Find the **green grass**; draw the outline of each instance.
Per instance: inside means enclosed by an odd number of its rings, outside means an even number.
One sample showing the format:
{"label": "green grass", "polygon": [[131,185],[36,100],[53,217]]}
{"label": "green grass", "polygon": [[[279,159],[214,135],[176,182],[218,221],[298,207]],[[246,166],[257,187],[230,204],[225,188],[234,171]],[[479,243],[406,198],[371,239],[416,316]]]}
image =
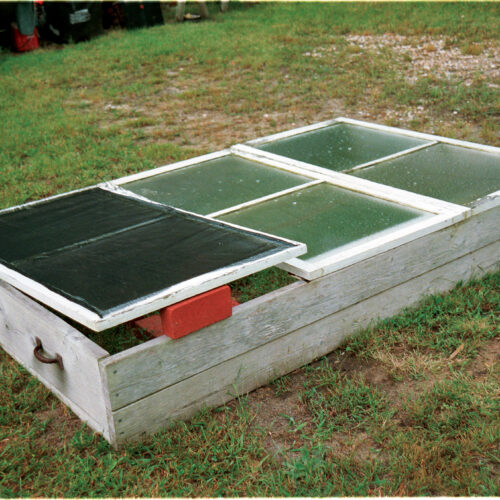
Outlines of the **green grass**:
{"label": "green grass", "polygon": [[329,364],[325,363],[309,375],[303,399],[312,415],[317,432],[321,434],[329,434],[335,431],[365,430],[369,426],[378,423],[381,418],[386,419],[392,417],[392,412],[388,410],[387,403],[383,395],[361,378],[345,378]]}
{"label": "green grass", "polygon": [[384,329],[384,337],[372,336],[369,329],[352,341],[349,350],[356,352],[363,352],[366,357],[375,351],[379,352],[403,345],[411,352],[422,355],[443,356],[450,355],[463,344],[465,352],[476,356],[478,347],[499,335],[499,325],[500,299],[497,292],[500,287],[500,274],[493,274],[473,286],[457,285],[457,290],[461,294],[445,295],[438,295],[427,298],[418,309],[403,313],[383,322],[379,328]]}
{"label": "green grass", "polygon": [[[176,24],[172,22],[147,30],[115,31],[90,42],[18,55],[0,52],[0,116],[3,133],[0,137],[0,209],[226,147],[235,143],[340,115],[358,117],[369,111],[369,120],[468,140],[498,144],[498,90],[487,68],[479,74],[446,78],[434,71],[411,82],[405,76],[414,62],[388,47],[365,49],[349,42],[345,35],[403,35],[417,45],[423,37],[445,38],[447,47],[458,48],[462,54],[480,57],[493,45],[498,49],[499,3],[431,3],[232,4],[225,15],[211,5],[211,22]],[[361,333],[323,360],[274,381],[272,385],[215,410],[201,412],[190,420],[116,452],[74,416],[18,364],[0,350],[0,497],[63,496],[69,497],[174,496],[310,496],[499,495],[498,320],[500,312],[500,273],[458,287],[450,294],[429,297],[422,304]],[[233,292],[242,302],[293,281],[286,273],[273,269],[233,284]],[[111,334],[88,334],[110,352],[118,352],[142,341],[120,326]],[[422,105],[424,113],[406,115]]]}
{"label": "green grass", "polygon": [[274,267],[259,272],[247,277],[238,280],[230,284],[232,295],[240,304],[262,295],[268,293],[295,282],[296,280],[293,276],[278,268]]}
{"label": "green grass", "polygon": [[111,355],[121,352],[152,339],[153,337],[150,333],[128,323],[123,324],[113,328],[100,332],[95,332],[91,330],[83,328],[80,325],[73,323],[75,327],[81,331],[90,339],[104,349]]}

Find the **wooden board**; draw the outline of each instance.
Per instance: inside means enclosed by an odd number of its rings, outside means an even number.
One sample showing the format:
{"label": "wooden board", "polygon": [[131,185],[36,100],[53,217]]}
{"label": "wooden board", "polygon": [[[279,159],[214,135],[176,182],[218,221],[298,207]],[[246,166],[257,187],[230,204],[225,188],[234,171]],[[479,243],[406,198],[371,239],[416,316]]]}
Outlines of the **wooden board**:
{"label": "wooden board", "polygon": [[406,307],[415,304],[424,295],[448,291],[458,282],[498,268],[500,251],[499,241],[371,297],[309,325],[296,330],[193,376],[114,412],[113,417],[116,429],[116,444],[137,439],[145,432],[150,433],[178,419],[187,419],[201,408],[220,405],[240,394],[248,392],[333,350],[349,336],[372,323],[375,319],[390,317]]}
{"label": "wooden board", "polygon": [[[8,284],[0,281],[0,346],[36,377],[93,429],[110,439],[105,402],[98,362],[110,354],[58,317]],[[57,353],[62,357],[64,369],[60,369],[57,364],[43,364],[34,357],[35,337],[39,337],[47,356],[52,356]]]}
{"label": "wooden board", "polygon": [[109,391],[111,408],[116,410],[219,364],[341,310],[410,279],[416,277],[496,241],[500,238],[500,208],[496,207],[456,225],[431,234],[306,284],[295,284],[236,307],[232,317],[176,341],[166,338],[160,338],[102,360],[102,365]]}

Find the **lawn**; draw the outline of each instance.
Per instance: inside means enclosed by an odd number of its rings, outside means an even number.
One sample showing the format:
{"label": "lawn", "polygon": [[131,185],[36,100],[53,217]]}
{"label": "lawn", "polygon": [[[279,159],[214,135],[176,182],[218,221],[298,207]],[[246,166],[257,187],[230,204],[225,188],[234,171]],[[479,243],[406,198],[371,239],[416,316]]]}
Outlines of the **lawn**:
{"label": "lawn", "polygon": [[[0,166],[0,209],[213,151],[257,137],[339,116],[344,116],[498,146],[500,65],[499,55],[500,5],[496,3],[414,3],[232,4],[224,15],[211,3],[209,22],[175,24],[172,18],[163,26],[133,31],[114,31],[91,41],[62,48],[51,46],[21,56],[0,52]],[[11,358],[0,350],[0,497],[233,496],[499,495],[499,356],[500,272],[457,287],[450,294],[427,298],[417,307],[362,332],[328,356],[220,408],[202,412],[193,419],[115,452]],[[235,285],[234,290],[243,301],[289,278],[275,270]]]}

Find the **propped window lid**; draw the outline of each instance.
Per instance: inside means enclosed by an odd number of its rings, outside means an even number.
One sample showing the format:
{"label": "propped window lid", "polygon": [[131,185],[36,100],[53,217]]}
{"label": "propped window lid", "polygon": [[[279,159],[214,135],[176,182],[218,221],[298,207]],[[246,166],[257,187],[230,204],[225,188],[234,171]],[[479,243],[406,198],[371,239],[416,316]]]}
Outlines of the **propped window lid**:
{"label": "propped window lid", "polygon": [[57,311],[96,331],[100,331],[151,312],[295,257],[307,252],[304,244],[210,219],[164,205],[149,202],[98,188],[91,188],[0,212],[0,278]]}

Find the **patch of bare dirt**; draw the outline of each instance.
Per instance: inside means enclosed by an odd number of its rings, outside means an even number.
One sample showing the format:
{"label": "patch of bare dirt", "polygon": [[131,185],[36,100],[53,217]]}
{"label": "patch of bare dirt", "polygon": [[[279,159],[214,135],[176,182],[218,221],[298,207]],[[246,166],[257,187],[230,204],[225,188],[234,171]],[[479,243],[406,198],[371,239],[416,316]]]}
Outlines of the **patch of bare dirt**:
{"label": "patch of bare dirt", "polygon": [[[397,378],[393,372],[392,367],[378,359],[371,359],[363,360],[340,350],[330,354],[328,358],[335,368],[348,378],[359,377],[383,394],[389,399],[390,405],[394,408],[401,408],[403,401],[416,398],[435,383],[435,379],[430,374],[426,374],[426,378],[415,380],[403,375]],[[399,348],[393,353],[394,357],[401,359],[405,357],[405,352]]]}
{"label": "patch of bare dirt", "polygon": [[[350,106],[341,99],[327,99],[312,103],[307,100],[307,96],[275,95],[272,90],[275,82],[268,82],[266,98],[274,102],[274,109],[265,110],[264,105],[254,106],[243,92],[241,101],[229,88],[222,86],[218,77],[192,67],[165,71],[164,84],[148,97],[132,97],[125,103],[102,103],[101,108],[105,113],[102,127],[110,125],[109,114],[120,113],[111,124],[129,126],[129,121],[142,117],[153,121],[142,126],[138,124],[142,134],[139,143],[158,143],[167,142],[189,147],[198,154],[225,148],[235,144],[281,131],[340,116],[347,116],[411,128],[425,123],[425,131],[435,133],[437,128],[442,131],[444,116],[435,117],[435,124],[428,106],[422,103],[398,109],[381,109],[376,106],[376,89],[366,89],[366,97]],[[404,36],[388,33],[383,35],[346,35],[347,43],[359,48],[359,52],[353,52],[352,57],[364,57],[366,51],[392,50],[400,60],[400,67],[406,80],[411,83],[425,76],[448,79],[451,83],[461,81],[469,85],[481,78],[492,88],[500,87],[500,57],[499,44],[494,41],[484,41],[466,48],[455,46],[445,37],[417,36]],[[302,57],[334,59],[337,46],[319,47],[304,53]],[[244,88],[246,77],[254,84],[253,76],[229,67],[225,78]],[[471,123],[464,132],[470,140],[479,140],[481,129]],[[451,110],[446,120],[452,121],[459,111]]]}
{"label": "patch of bare dirt", "polygon": [[56,449],[64,446],[69,442],[76,432],[81,426],[81,422],[78,417],[69,410],[66,406],[61,403],[57,403],[53,407],[36,413],[35,417],[42,423],[46,422],[45,432],[35,440],[37,445]]}
{"label": "patch of bare dirt", "polygon": [[[301,399],[301,395],[304,389],[305,373],[302,368],[293,372],[286,377],[286,387],[278,390],[274,385],[262,387],[249,394],[248,401],[249,409],[255,417],[253,421],[254,425],[263,432],[263,445],[274,459],[279,462],[296,459],[299,455],[297,449],[309,444],[302,436],[302,432],[309,436],[313,433],[314,425],[311,413]],[[361,360],[349,355],[344,356],[342,351],[336,351],[329,356],[329,361],[346,376],[362,376],[369,383],[381,390],[394,387],[394,381],[380,364],[370,361]],[[355,453],[358,458],[364,459],[381,458],[379,447],[366,432],[352,431],[354,432],[335,432],[322,444],[329,448],[333,454],[337,456],[341,455],[350,456]],[[317,362],[312,365],[316,366],[321,362]]]}
{"label": "patch of bare dirt", "polygon": [[[307,432],[312,430],[312,418],[306,407],[299,398],[304,387],[305,374],[302,370],[297,370],[291,374],[287,376],[286,387],[278,395],[275,386],[264,386],[252,392],[248,401],[250,411],[255,414],[254,425],[264,433],[263,444],[274,459],[280,462],[286,459],[290,460],[297,457],[298,453],[292,450],[299,448],[305,444],[300,431]],[[301,426],[298,431],[297,426]]]}
{"label": "patch of bare dirt", "polygon": [[[464,49],[452,44],[449,40],[443,37],[419,36],[404,36],[388,33],[383,35],[347,35],[346,39],[351,45],[363,49],[358,54],[354,52],[353,57],[363,57],[363,50],[378,51],[387,48],[393,51],[399,59],[399,69],[408,83],[413,84],[421,78],[429,77],[447,80],[451,85],[463,82],[464,85],[469,86],[478,81],[484,81],[489,88],[500,88],[500,48],[498,42],[490,41],[474,44]],[[441,129],[449,123],[455,123],[459,110],[450,109],[449,116],[435,117],[433,122],[432,114],[425,103],[406,106],[402,109],[384,109],[374,113],[368,108],[357,112],[359,118],[379,121],[410,128],[415,128],[415,123],[426,124],[426,132],[436,133],[436,128]],[[476,125],[469,123],[465,132],[468,140],[481,141],[481,129]],[[486,140],[491,141],[490,133],[486,135]],[[446,131],[441,134],[447,135]]]}
{"label": "patch of bare dirt", "polygon": [[[313,433],[314,425],[312,421],[312,417],[305,404],[301,402],[300,395],[302,391],[305,376],[303,370],[299,370],[290,376],[287,386],[289,391],[277,397],[274,388],[269,386],[256,390],[249,399],[250,407],[255,414],[255,424],[264,432],[263,444],[272,457],[279,463],[300,458],[299,448],[310,445],[310,441],[303,438],[302,432],[311,437]],[[359,460],[382,458],[381,451],[379,446],[367,433],[358,431],[350,432],[335,432],[331,434],[328,440],[322,442],[323,446],[329,449],[334,456],[356,456]]]}
{"label": "patch of bare dirt", "polygon": [[[155,100],[149,103],[136,101],[134,111],[144,116],[153,118],[157,124],[141,128],[145,136],[144,142],[171,142],[183,146],[191,146],[200,151],[214,151],[290,128],[295,128],[309,124],[313,121],[308,110],[290,105],[279,111],[262,112],[258,111],[236,113],[215,109],[206,96],[192,101],[194,106],[186,106],[186,98],[180,95],[160,93]],[[327,99],[324,104],[320,113],[315,115],[314,121],[321,121],[349,114],[339,99]],[[209,87],[213,83],[201,76],[200,87]],[[118,104],[118,110],[127,110]],[[114,109],[108,104],[106,109]]]}
{"label": "patch of bare dirt", "polygon": [[[249,409],[254,416],[253,424],[264,433],[263,444],[273,458],[279,462],[298,458],[299,454],[296,450],[308,443],[301,436],[301,431],[311,436],[314,426],[312,416],[307,407],[301,400],[301,394],[304,389],[306,376],[303,369],[298,369],[286,377],[285,387],[278,389],[274,384],[262,387],[249,394],[248,401]],[[427,391],[436,383],[451,376],[449,364],[461,363],[465,360],[458,357],[451,360],[442,357],[438,370],[434,365],[420,380],[407,377],[395,379],[387,365],[375,359],[363,360],[338,348],[327,356],[328,362],[345,377],[360,377],[387,397],[392,408],[397,410],[392,422],[394,424],[404,425],[405,419],[403,403],[414,400]],[[337,456],[342,455],[349,456],[354,453],[360,458],[384,460],[384,453],[367,433],[355,430],[347,433],[338,432],[332,434],[329,440],[323,443]],[[500,360],[500,343],[498,339],[493,339],[480,349],[479,353],[466,368],[469,373],[476,378],[486,377],[490,371]],[[402,358],[408,353],[403,349],[395,349],[392,354],[396,357]],[[318,366],[319,362],[314,362],[312,366]]]}
{"label": "patch of bare dirt", "polygon": [[478,354],[466,369],[473,377],[481,379],[487,377],[490,371],[500,364],[500,339],[496,338],[486,344],[486,346],[481,349]]}

